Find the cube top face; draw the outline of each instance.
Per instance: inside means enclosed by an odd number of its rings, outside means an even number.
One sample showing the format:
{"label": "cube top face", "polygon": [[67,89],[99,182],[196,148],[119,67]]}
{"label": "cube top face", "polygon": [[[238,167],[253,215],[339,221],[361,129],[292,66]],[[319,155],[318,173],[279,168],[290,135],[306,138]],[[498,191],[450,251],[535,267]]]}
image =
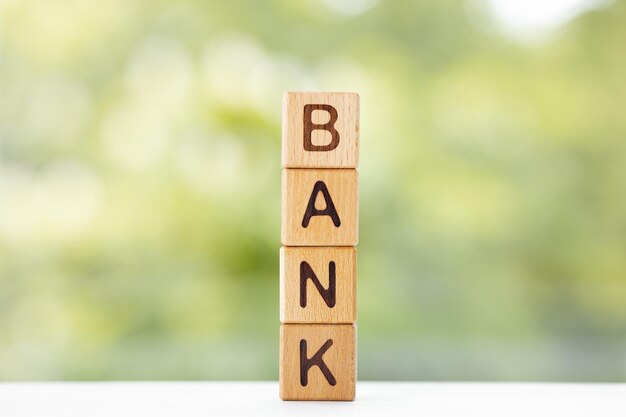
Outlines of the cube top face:
{"label": "cube top face", "polygon": [[356,337],[355,326],[351,324],[319,325],[312,324],[282,324],[280,334],[280,370],[279,387],[281,400],[334,400],[353,401],[355,396],[355,375]]}
{"label": "cube top face", "polygon": [[359,104],[359,95],[354,93],[286,92],[283,97],[282,154],[282,168],[356,168],[358,164]]}
{"label": "cube top face", "polygon": [[282,323],[352,323],[356,321],[356,249],[349,247],[282,247],[280,253],[280,319]]}
{"label": "cube top face", "polygon": [[348,169],[285,169],[282,175],[282,222],[281,239],[284,246],[356,246],[358,239],[358,192],[357,185],[358,175],[356,170]]}

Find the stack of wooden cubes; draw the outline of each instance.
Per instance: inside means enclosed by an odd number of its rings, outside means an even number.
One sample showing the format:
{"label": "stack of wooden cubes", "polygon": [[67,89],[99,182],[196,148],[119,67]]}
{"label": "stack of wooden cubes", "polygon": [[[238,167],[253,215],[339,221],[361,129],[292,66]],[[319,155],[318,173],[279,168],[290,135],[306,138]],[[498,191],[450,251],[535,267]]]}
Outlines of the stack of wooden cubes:
{"label": "stack of wooden cubes", "polygon": [[359,95],[352,93],[313,93],[287,92],[283,98],[282,152],[282,222],[280,260],[280,397],[284,400],[353,400],[355,395],[356,371],[356,246],[358,239],[358,174]]}

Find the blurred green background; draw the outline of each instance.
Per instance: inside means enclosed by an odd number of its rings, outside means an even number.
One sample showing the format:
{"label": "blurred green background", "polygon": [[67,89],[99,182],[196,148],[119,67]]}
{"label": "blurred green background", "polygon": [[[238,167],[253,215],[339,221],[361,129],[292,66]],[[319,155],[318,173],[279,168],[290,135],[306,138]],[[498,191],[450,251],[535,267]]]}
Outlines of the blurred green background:
{"label": "blurred green background", "polygon": [[2,2],[0,220],[0,380],[96,379],[277,379],[278,362],[278,263],[280,207],[280,142],[281,96],[284,90],[357,91],[361,97],[360,233],[358,287],[359,379],[626,381],[626,4],[622,1],[422,0],[190,1],[136,0],[14,1]]}

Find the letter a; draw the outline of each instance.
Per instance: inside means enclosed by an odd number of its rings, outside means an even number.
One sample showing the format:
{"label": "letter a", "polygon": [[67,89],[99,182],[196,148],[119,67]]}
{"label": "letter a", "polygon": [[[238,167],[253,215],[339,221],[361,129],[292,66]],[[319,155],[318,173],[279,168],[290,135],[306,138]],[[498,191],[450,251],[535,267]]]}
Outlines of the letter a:
{"label": "letter a", "polygon": [[[335,227],[340,227],[341,222],[325,183],[322,181],[317,181],[314,185],[313,190],[308,203],[302,222],[302,227],[307,228],[312,217],[315,216],[325,215],[330,216]],[[326,203],[326,208],[322,210],[315,209],[315,202],[319,192],[321,192]]]}
{"label": "letter a", "polygon": [[307,341],[303,339],[300,342],[300,360],[301,386],[307,386],[308,382],[308,370],[314,366],[318,366],[324,376],[331,386],[335,386],[337,381],[323,360],[322,355],[334,344],[332,339],[327,340],[325,344],[320,348],[314,356],[309,359],[307,357]]}
{"label": "letter a", "polygon": [[328,307],[333,308],[336,302],[336,273],[335,262],[331,261],[329,264],[329,285],[328,290],[324,288],[309,264],[305,261],[302,261],[300,265],[300,305],[303,309],[307,304],[307,282],[309,278],[313,281],[314,285],[321,295]]}
{"label": "letter a", "polygon": [[[338,146],[340,139],[339,132],[334,127],[335,122],[337,121],[338,115],[337,110],[332,106],[325,104],[308,104],[304,106],[303,118],[304,134],[304,149],[307,151],[332,151]],[[312,142],[312,132],[315,130],[325,130],[331,133],[331,140],[329,144],[325,145],[314,145]],[[323,110],[329,113],[330,117],[329,121],[324,124],[317,124],[312,121],[312,115],[314,110]]]}

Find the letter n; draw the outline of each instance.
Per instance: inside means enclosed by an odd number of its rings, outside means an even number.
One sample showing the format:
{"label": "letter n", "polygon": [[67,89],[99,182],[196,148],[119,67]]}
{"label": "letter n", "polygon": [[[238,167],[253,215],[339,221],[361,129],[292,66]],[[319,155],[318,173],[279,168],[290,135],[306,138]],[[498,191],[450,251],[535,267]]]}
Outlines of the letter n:
{"label": "letter n", "polygon": [[329,308],[334,308],[336,301],[336,266],[334,261],[329,262],[329,284],[328,289],[324,288],[309,263],[302,261],[300,265],[300,305],[303,309],[307,304],[307,282],[309,278],[311,280]]}

